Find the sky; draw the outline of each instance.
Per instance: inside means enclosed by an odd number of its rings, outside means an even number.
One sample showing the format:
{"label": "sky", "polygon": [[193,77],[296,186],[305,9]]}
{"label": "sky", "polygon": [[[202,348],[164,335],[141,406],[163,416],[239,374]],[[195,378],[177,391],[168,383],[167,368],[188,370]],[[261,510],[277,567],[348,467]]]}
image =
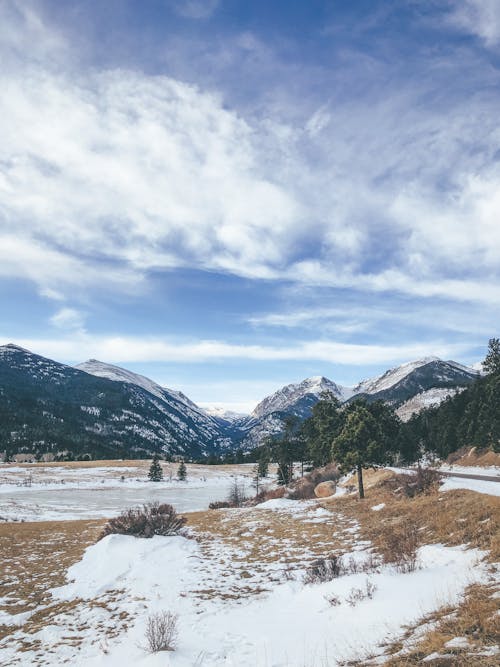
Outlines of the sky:
{"label": "sky", "polygon": [[109,0],[0,0],[0,344],[11,342],[71,365],[93,358],[128,368],[185,393],[194,401],[246,412],[280,386],[319,374],[347,386],[401,363],[431,355],[472,365],[485,357],[488,339],[500,333],[500,3],[494,0]]}

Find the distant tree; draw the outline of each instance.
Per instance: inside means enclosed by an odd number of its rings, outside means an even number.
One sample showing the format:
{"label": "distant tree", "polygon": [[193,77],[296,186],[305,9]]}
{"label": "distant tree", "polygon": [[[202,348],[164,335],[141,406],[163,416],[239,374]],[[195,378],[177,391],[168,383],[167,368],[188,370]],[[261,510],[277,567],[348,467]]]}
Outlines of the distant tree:
{"label": "distant tree", "polygon": [[148,476],[149,480],[156,482],[163,480],[163,472],[161,466],[159,462],[159,457],[155,454],[150,466]]}
{"label": "distant tree", "polygon": [[399,427],[399,420],[391,409],[380,401],[370,404],[360,401],[351,404],[346,410],[345,421],[341,430],[332,443],[332,457],[344,472],[356,468],[358,479],[359,498],[364,498],[363,469],[378,465],[385,465],[391,462],[396,443]]}
{"label": "distant tree", "polygon": [[177,476],[180,481],[185,481],[187,477],[187,471],[186,466],[183,460],[182,459],[178,467]]}
{"label": "distant tree", "polygon": [[318,467],[323,466],[330,462],[332,457],[331,446],[332,441],[338,434],[343,426],[344,418],[344,414],[340,407],[340,401],[330,392],[323,392],[320,396],[320,401],[313,407],[311,416],[303,422],[302,429],[303,439],[307,454],[314,467]]}
{"label": "distant tree", "polygon": [[264,446],[262,449],[257,462],[257,469],[260,479],[268,476],[269,469],[270,455],[268,447]]}
{"label": "distant tree", "polygon": [[500,339],[496,338],[491,338],[489,341],[487,354],[482,364],[484,371],[488,374],[500,374]]}

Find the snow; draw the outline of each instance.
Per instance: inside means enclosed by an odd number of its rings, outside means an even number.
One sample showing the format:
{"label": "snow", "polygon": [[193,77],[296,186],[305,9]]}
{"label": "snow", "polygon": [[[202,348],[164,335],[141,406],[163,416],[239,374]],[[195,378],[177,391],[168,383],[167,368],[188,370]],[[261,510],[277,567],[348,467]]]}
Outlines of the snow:
{"label": "snow", "polygon": [[210,405],[208,406],[203,406],[205,413],[210,416],[225,420],[225,421],[234,422],[248,417],[249,415],[246,413],[242,413],[229,410],[222,406]]}
{"label": "snow", "polygon": [[372,511],[378,511],[382,510],[385,506],[385,503],[381,503],[377,505],[371,507]]}
{"label": "snow", "polygon": [[372,394],[390,388],[399,382],[416,369],[429,363],[436,361],[441,361],[436,357],[430,356],[418,360],[407,362],[394,368],[390,369],[383,374],[360,382],[354,389],[354,393],[365,393]]}
{"label": "snow", "polygon": [[315,376],[306,379],[299,383],[286,385],[273,394],[263,399],[256,407],[251,415],[254,418],[262,418],[274,412],[283,411],[308,394],[318,396],[324,391],[331,392],[342,401],[347,400],[353,393],[350,388],[341,386],[330,380],[322,376]]}
{"label": "snow", "polygon": [[[112,534],[87,549],[81,561],[68,570],[67,584],[52,591],[55,600],[113,600],[117,612],[126,612],[131,620],[128,629],[102,645],[91,630],[78,649],[58,642],[68,630],[63,618],[31,636],[52,644],[51,665],[61,664],[65,661],[82,666],[121,667],[125,665],[188,667],[195,665],[206,667],[286,667],[337,665],[341,659],[357,660],[370,651],[377,651],[377,646],[388,637],[402,632],[403,626],[444,604],[457,602],[468,584],[486,579],[486,567],[480,563],[482,551],[436,545],[423,547],[418,551],[421,569],[409,574],[401,574],[386,566],[368,576],[374,592],[371,599],[365,598],[352,607],[348,601],[355,589],[366,590],[367,574],[347,575],[323,584],[306,585],[300,580],[277,583],[270,579],[266,592],[240,599],[213,597],[201,599],[192,592],[208,587],[207,572],[223,581],[229,594],[239,575],[224,570],[218,558],[208,561],[197,540],[180,537],[154,537],[148,540]],[[144,650],[144,633],[148,614],[167,610],[179,615],[179,637],[177,651],[151,655]],[[99,606],[80,608],[78,622],[95,627],[102,623]],[[327,600],[333,596],[340,602],[333,607]],[[9,649],[4,649],[4,659],[9,660]]]}
{"label": "snow", "polygon": [[[207,509],[210,502],[225,499],[235,478],[243,487],[250,488],[253,464],[242,464],[225,471],[213,466],[200,466],[188,465],[188,476],[186,481],[178,481],[175,476],[177,464],[164,465],[164,481],[151,483],[147,478],[147,462],[142,466],[110,466],[81,468],[72,468],[37,465],[23,467],[0,463],[0,521],[45,521],[102,518],[106,518],[117,514],[125,508],[156,500],[174,505],[178,511],[191,511]],[[270,477],[269,484],[275,478]]]}
{"label": "snow", "polygon": [[493,477],[497,476],[500,480],[500,466],[467,466],[459,465],[441,464],[437,469],[444,472],[467,474],[482,476],[489,476]]}
{"label": "snow", "polygon": [[459,489],[465,489],[494,496],[500,496],[500,482],[478,480],[455,477],[446,477],[440,488],[441,491],[447,491]]}

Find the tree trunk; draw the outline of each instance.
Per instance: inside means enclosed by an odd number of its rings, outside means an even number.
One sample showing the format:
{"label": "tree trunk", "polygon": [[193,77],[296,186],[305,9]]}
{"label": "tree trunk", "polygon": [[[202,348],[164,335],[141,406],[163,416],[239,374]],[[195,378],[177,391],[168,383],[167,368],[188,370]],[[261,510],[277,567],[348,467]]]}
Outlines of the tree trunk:
{"label": "tree trunk", "polygon": [[358,464],[357,467],[358,486],[359,492],[359,498],[362,499],[365,497],[364,492],[362,468],[361,464]]}

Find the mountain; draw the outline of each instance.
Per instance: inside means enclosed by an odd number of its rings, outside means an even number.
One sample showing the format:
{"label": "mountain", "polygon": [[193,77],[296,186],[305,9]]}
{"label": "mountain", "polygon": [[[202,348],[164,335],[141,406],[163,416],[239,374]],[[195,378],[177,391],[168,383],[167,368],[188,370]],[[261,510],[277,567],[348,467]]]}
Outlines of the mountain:
{"label": "mountain", "polygon": [[352,395],[352,389],[340,385],[322,376],[315,376],[306,379],[299,383],[286,385],[260,402],[249,416],[233,424],[239,431],[232,436],[240,437],[240,444],[243,449],[248,450],[258,445],[267,437],[279,434],[283,430],[285,418],[293,416],[304,419],[310,416],[313,407],[320,399],[322,393],[327,392],[332,393],[342,403]]}
{"label": "mountain", "polygon": [[424,407],[437,404],[447,397],[461,391],[479,377],[479,372],[455,362],[429,357],[404,364],[350,388],[342,386],[322,376],[308,378],[299,383],[287,385],[261,401],[250,415],[240,415],[216,409],[203,410],[181,392],[161,386],[148,378],[125,369],[92,359],[74,368],[34,354],[15,345],[0,346],[0,444],[9,451],[57,452],[67,450],[77,456],[87,452],[93,457],[139,456],[159,452],[194,458],[235,448],[250,449],[260,444],[267,437],[281,432],[287,417],[307,418],[323,392],[330,392],[342,402],[363,398],[368,401],[383,400],[395,408],[404,421]]}
{"label": "mountain", "polygon": [[391,369],[379,376],[363,381],[351,388],[339,385],[322,376],[308,378],[300,383],[287,385],[259,403],[250,416],[238,424],[241,435],[241,445],[243,449],[252,449],[267,437],[279,434],[283,429],[286,417],[293,415],[303,419],[310,415],[313,407],[320,399],[321,392],[329,391],[342,402],[363,398],[368,401],[382,400],[393,406],[404,420],[425,407],[438,404],[448,396],[453,395],[475,381],[479,375],[477,371],[452,361],[443,361],[435,357],[427,357],[422,359],[406,363]]}
{"label": "mountain", "polygon": [[209,406],[202,409],[208,415],[224,422],[233,423],[239,421],[248,417],[248,415],[244,413],[238,413],[233,411],[227,410],[222,407],[218,406]]}
{"label": "mountain", "polygon": [[317,376],[308,378],[297,384],[290,384],[283,387],[273,394],[263,399],[256,407],[252,413],[253,418],[259,419],[276,412],[284,412],[295,415],[302,418],[309,416],[312,407],[319,399],[322,392],[330,392],[342,402],[351,396],[352,390],[348,388],[338,385],[334,382],[322,376]]}
{"label": "mountain", "polygon": [[141,387],[162,400],[169,399],[173,397],[186,405],[192,410],[203,414],[205,412],[180,391],[163,387],[152,380],[146,377],[123,368],[102,362],[95,359],[91,359],[74,367],[90,374],[112,380],[126,382]]}
{"label": "mountain", "polygon": [[[477,380],[479,373],[475,370],[452,361],[444,361],[434,357],[428,357],[423,359],[407,363],[387,371],[380,376],[359,383],[353,390],[354,394],[351,399],[363,397],[369,401],[382,400],[394,407],[398,408],[414,397],[430,390],[442,389],[453,390],[466,387]],[[443,400],[447,394],[443,392],[435,395],[436,401]],[[422,407],[426,406],[424,400]]]}
{"label": "mountain", "polygon": [[226,448],[231,442],[216,420],[207,415],[184,396],[163,388],[142,376],[93,360],[84,364],[86,370],[71,367],[34,354],[15,345],[0,346],[0,442],[8,451],[69,452],[76,456],[87,453],[94,457],[137,456],[160,452],[196,457]]}

